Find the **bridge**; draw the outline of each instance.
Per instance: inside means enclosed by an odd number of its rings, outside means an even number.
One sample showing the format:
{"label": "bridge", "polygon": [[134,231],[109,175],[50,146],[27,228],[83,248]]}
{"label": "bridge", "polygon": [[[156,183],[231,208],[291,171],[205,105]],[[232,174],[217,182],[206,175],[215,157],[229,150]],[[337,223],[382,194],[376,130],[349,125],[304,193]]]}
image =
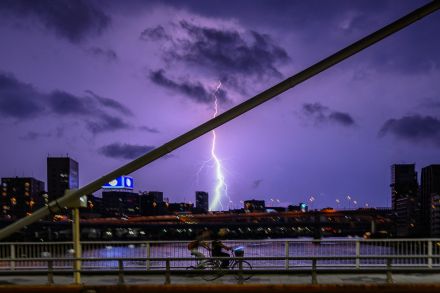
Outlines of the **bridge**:
{"label": "bridge", "polygon": [[[422,18],[440,9],[440,1],[435,0],[415,10],[386,26],[348,46],[274,86],[178,137],[119,168],[76,190],[70,190],[63,197],[51,202],[45,207],[38,210],[33,214],[22,219],[0,230],[0,239],[3,239],[26,226],[36,222],[65,207],[73,209],[73,248],[69,248],[74,252],[70,261],[73,265],[73,272],[75,279],[75,283],[80,283],[80,277],[84,267],[87,263],[81,250],[85,246],[80,244],[79,209],[81,205],[80,198],[85,195],[93,193],[106,183],[120,176],[129,174],[164,156],[176,149],[196,139],[206,133],[232,120],[271,99],[350,57],[408,26]],[[407,251],[403,254],[389,256],[385,255],[372,255],[371,259],[377,259],[375,266],[384,267],[379,261],[385,261],[387,270],[387,281],[394,261],[399,266],[406,265],[400,261],[411,261],[409,269],[414,270],[421,265],[423,273],[427,270],[435,270],[437,262],[437,255],[432,253],[437,245],[436,240],[428,240],[418,239],[411,249],[423,251],[423,255],[419,254],[414,255]],[[298,256],[283,255],[283,259],[275,258],[274,254],[269,254],[272,261],[284,261],[286,273],[290,271],[290,262],[295,260],[304,261],[311,260],[312,280],[316,280],[317,266],[319,261],[327,261],[338,260],[355,261],[355,268],[360,270],[362,262],[370,260],[370,256],[331,256],[327,258],[323,256],[312,256],[308,259]],[[16,251],[20,244],[16,243],[9,243],[9,250],[10,258],[3,258],[1,263],[6,264],[6,271],[16,272],[20,267],[20,262],[25,260],[17,258]],[[165,269],[166,277],[170,275],[173,261],[181,264],[186,260],[168,256],[153,260],[150,255],[145,257],[146,264],[150,264],[154,261],[165,262]],[[27,259],[32,263],[41,261],[46,262],[48,277],[54,272],[50,265],[58,265],[59,258],[50,258],[53,254],[49,251],[44,251],[49,253],[49,259]],[[125,259],[118,257],[106,259],[111,262],[116,260],[119,268],[124,266]],[[249,262],[270,261],[262,256],[257,259],[248,258]],[[284,247],[286,251],[290,253],[291,244],[287,243]],[[361,242],[356,242],[355,250],[357,254]],[[105,260],[105,258],[87,260],[92,262]],[[345,272],[348,273],[354,269],[348,266]],[[412,263],[413,260],[418,260],[422,263]],[[320,246],[325,246],[323,241]],[[252,271],[258,272],[258,268]]]}
{"label": "bridge", "polygon": [[[249,267],[236,266],[225,272],[216,282],[229,283],[256,283],[273,278],[289,283],[289,276],[298,274],[302,283],[318,284],[320,278],[327,278],[326,282],[341,283],[340,276],[356,275],[358,279],[361,275],[375,276],[384,283],[392,283],[403,274],[414,273],[426,276],[440,273],[440,239],[329,239],[315,240],[311,239],[279,240],[234,240],[225,241],[226,245],[234,247],[241,246],[245,252],[242,257],[231,257],[230,260],[248,261]],[[73,281],[72,274],[77,273],[85,276],[82,281],[95,283],[102,279],[111,280],[118,284],[128,283],[136,276],[145,282],[199,284],[214,280],[206,279],[202,276],[212,274],[213,270],[187,270],[197,265],[198,260],[193,257],[187,247],[189,241],[152,241],[108,242],[85,242],[81,244],[82,256],[79,260],[83,263],[80,268],[76,268],[72,242],[32,243],[0,243],[0,278],[15,276],[40,276],[33,281],[53,284],[56,279],[69,283]],[[206,250],[200,249],[200,252],[207,254]]]}
{"label": "bridge", "polygon": [[[320,211],[302,212],[298,211],[278,212],[252,212],[248,213],[220,212],[205,214],[166,215],[154,216],[132,217],[122,219],[118,218],[103,218],[81,219],[81,240],[147,240],[186,239],[194,239],[198,231],[207,228],[214,230],[229,228],[231,238],[273,238],[302,237],[311,236],[317,238],[333,236],[360,236],[385,237],[394,236],[395,226],[393,219],[393,214],[390,209],[386,210],[367,209],[338,211],[331,209]],[[72,240],[71,222],[65,221],[58,222],[46,221],[40,221],[10,238],[10,241],[65,241]],[[0,222],[0,226],[8,223]]]}

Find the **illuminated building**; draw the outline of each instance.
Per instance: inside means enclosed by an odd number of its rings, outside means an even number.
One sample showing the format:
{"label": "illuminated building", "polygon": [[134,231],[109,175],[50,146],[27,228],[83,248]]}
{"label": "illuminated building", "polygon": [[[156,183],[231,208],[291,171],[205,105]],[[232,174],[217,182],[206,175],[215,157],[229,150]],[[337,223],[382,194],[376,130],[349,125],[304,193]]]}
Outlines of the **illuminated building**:
{"label": "illuminated building", "polygon": [[13,178],[1,178],[1,217],[4,218],[18,219],[31,214],[36,210],[41,207],[43,203],[42,196],[44,192],[44,182],[28,177],[17,177]]}
{"label": "illuminated building", "polygon": [[78,162],[68,157],[47,157],[47,176],[48,190],[49,200],[51,201],[64,196],[66,189],[76,189],[79,187],[78,166]]}
{"label": "illuminated building", "polygon": [[417,173],[415,170],[415,164],[395,164],[391,166],[391,186],[392,207],[395,213],[396,229],[397,236],[401,237],[416,236],[419,232],[420,217],[419,192],[417,177]]}
{"label": "illuminated building", "polygon": [[168,207],[169,212],[174,213],[191,213],[194,207],[195,206],[191,203],[170,203],[169,202]]}
{"label": "illuminated building", "polygon": [[149,191],[151,192],[146,192],[140,195],[140,213],[143,215],[156,215],[165,214],[166,212],[166,207],[165,203],[163,199],[163,192],[155,191]]}
{"label": "illuminated building", "polygon": [[295,211],[308,212],[308,205],[305,203],[298,203],[300,204],[296,206],[294,205],[289,205],[288,207],[288,211]]}
{"label": "illuminated building", "polygon": [[195,198],[196,207],[196,211],[200,213],[204,213],[208,212],[209,206],[209,196],[207,192],[201,191],[196,191]]}
{"label": "illuminated building", "polygon": [[415,164],[393,164],[391,167],[391,186],[392,208],[396,210],[396,204],[398,199],[409,196],[410,197],[417,197],[418,188],[417,173],[415,170]]}
{"label": "illuminated building", "polygon": [[[437,165],[432,165],[422,168],[421,177],[421,211],[422,223],[423,227],[431,227],[431,232],[439,236],[438,218],[439,214],[438,207],[439,204],[437,199],[440,195],[440,165],[436,164]],[[431,235],[427,234],[426,237]]]}
{"label": "illuminated building", "polygon": [[244,201],[244,209],[250,211],[250,212],[255,211],[265,211],[266,209],[264,200],[259,200],[251,199],[253,200],[248,200]]}
{"label": "illuminated building", "polygon": [[430,236],[433,237],[440,237],[440,194],[433,194],[431,198],[430,221]]}
{"label": "illuminated building", "polygon": [[103,191],[102,194],[102,211],[104,215],[114,217],[112,216],[119,217],[132,216],[141,214],[140,205],[140,198],[139,194],[133,192],[134,185],[134,181],[132,177],[126,176],[121,176],[117,178],[102,186]]}

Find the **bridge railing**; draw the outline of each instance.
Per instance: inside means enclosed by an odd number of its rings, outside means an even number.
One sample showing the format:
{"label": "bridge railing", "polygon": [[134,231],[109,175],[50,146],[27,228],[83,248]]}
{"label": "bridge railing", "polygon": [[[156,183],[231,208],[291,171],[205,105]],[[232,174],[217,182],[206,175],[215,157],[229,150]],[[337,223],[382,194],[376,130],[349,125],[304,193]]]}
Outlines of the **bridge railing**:
{"label": "bridge railing", "polygon": [[[235,274],[237,282],[241,284],[253,275],[270,274],[310,274],[312,284],[318,284],[318,274],[386,274],[386,283],[393,283],[393,273],[440,273],[440,266],[429,266],[392,264],[402,260],[421,259],[430,259],[439,260],[440,256],[400,255],[371,255],[369,256],[323,256],[319,257],[313,256],[281,257],[231,257],[227,259],[237,261],[246,261],[250,263],[261,261],[290,261],[307,260],[311,265],[285,268],[253,268],[240,265],[219,271],[221,269],[193,269],[196,262],[195,258],[124,258],[73,258],[72,262],[78,260],[84,263],[103,262],[117,263],[116,267],[106,265],[98,269],[95,265],[90,268],[84,266],[78,270],[70,268],[59,269],[54,267],[56,263],[65,261],[65,258],[8,259],[3,259],[3,261],[16,264],[22,261],[44,263],[45,265],[32,269],[0,270],[0,275],[47,275],[47,283],[54,284],[54,275],[64,275],[76,272],[85,275],[117,275],[117,284],[125,284],[125,275],[164,275],[164,284],[171,284],[171,275],[179,275],[189,277],[217,274],[221,277],[226,275]],[[330,260],[359,260],[363,261],[370,260],[382,260],[373,266],[360,265],[354,269],[352,265],[330,266],[325,263]],[[163,266],[148,270],[136,268],[126,265],[135,262],[148,262],[163,263]],[[220,257],[212,257],[208,259],[225,259]],[[182,263],[173,267],[171,263]],[[190,270],[186,265],[193,265]]]}
{"label": "bridge railing", "polygon": [[[225,240],[224,243],[229,246],[243,246],[247,257],[279,257],[279,259],[254,259],[252,265],[256,268],[285,268],[311,265],[311,259],[287,259],[291,257],[325,257],[346,256],[355,258],[333,259],[323,259],[322,264],[333,266],[344,266],[348,265],[356,267],[372,265],[386,264],[384,259],[361,258],[364,256],[389,255],[403,256],[408,255],[419,257],[393,259],[393,264],[400,265],[439,266],[440,262],[436,256],[440,256],[440,239],[354,239],[324,239],[320,240],[306,239],[272,240]],[[165,257],[172,258],[191,258],[190,252],[187,247],[189,241],[109,241],[105,242],[81,242],[83,266],[92,268],[117,267],[117,262],[108,262],[108,258],[138,258],[138,260],[125,263],[129,267],[151,269],[162,267],[163,263],[156,259]],[[36,268],[46,266],[45,262],[37,261],[40,259],[50,257],[58,259],[52,264],[57,268],[67,268],[72,266],[74,254],[72,242],[26,242],[24,243],[0,243],[0,269]],[[187,266],[182,261],[171,262],[171,267]],[[207,250],[200,248],[200,252],[210,256]],[[5,259],[20,259],[20,261],[5,261]],[[99,259],[92,261],[86,261],[89,259]],[[97,261],[102,258],[102,262]]]}

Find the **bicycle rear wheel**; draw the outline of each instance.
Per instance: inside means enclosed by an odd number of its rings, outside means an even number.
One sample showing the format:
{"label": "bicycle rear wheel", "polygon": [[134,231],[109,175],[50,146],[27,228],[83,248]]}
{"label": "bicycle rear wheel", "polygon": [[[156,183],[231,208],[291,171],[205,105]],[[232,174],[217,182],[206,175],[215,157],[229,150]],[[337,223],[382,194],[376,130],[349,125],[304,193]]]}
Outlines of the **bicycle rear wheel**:
{"label": "bicycle rear wheel", "polygon": [[[242,279],[243,280],[247,280],[251,278],[252,276],[252,267],[250,263],[246,261],[237,261],[233,263],[232,270],[233,268],[235,275],[235,277],[238,281],[241,277]],[[240,264],[241,262],[241,267],[242,271],[240,271]]]}

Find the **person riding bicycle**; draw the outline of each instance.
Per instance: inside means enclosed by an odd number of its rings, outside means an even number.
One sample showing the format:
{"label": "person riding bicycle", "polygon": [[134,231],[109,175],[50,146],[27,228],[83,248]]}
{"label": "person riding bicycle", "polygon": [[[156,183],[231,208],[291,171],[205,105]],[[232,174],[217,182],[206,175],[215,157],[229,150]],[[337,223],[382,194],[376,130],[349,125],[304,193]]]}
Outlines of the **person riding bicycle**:
{"label": "person riding bicycle", "polygon": [[203,265],[203,264],[202,260],[207,257],[203,254],[203,253],[199,251],[199,247],[202,247],[208,250],[210,250],[209,244],[205,241],[203,240],[207,237],[205,231],[200,231],[197,236],[195,240],[191,241],[188,245],[188,250],[190,250],[191,254],[191,255],[195,256],[198,260],[198,265]]}
{"label": "person riding bicycle", "polygon": [[[224,249],[227,250],[232,250],[232,248],[223,244],[219,239],[225,237],[227,233],[227,229],[221,228],[218,233],[213,235],[213,239],[211,245],[211,255],[214,257],[229,257],[230,255],[229,253],[221,251]],[[221,260],[221,268],[227,268],[229,265],[229,259],[225,259]]]}

